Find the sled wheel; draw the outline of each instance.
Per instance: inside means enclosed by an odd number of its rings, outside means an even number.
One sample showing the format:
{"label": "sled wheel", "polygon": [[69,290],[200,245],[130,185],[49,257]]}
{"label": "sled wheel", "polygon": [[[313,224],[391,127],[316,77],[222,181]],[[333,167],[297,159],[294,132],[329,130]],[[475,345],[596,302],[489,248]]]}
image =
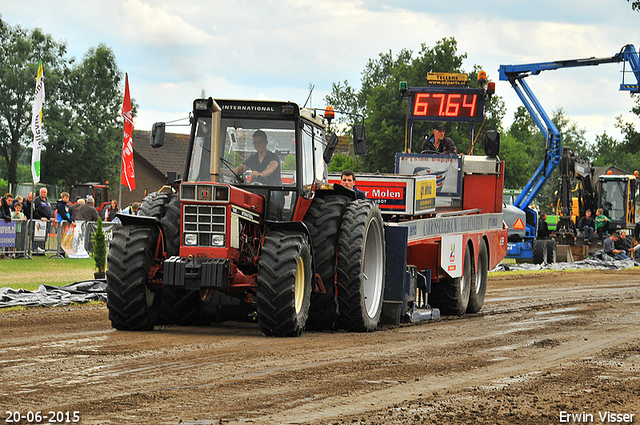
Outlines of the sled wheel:
{"label": "sled wheel", "polygon": [[463,273],[461,277],[444,279],[432,284],[432,292],[430,298],[433,306],[439,308],[443,315],[455,315],[462,316],[466,311],[469,303],[472,274],[471,271],[471,253],[469,247],[466,247],[464,258]]}
{"label": "sled wheel", "polygon": [[483,305],[486,292],[488,269],[488,251],[486,241],[483,239],[480,244],[478,255],[478,260],[475,268],[475,272],[471,281],[469,303],[466,310],[467,313],[475,313],[479,312]]}

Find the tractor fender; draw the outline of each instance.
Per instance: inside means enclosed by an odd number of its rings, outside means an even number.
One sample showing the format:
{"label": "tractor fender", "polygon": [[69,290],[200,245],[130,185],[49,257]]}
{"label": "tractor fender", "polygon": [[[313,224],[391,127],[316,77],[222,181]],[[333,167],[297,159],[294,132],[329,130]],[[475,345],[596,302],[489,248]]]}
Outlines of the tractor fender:
{"label": "tractor fender", "polygon": [[164,236],[164,230],[159,219],[154,217],[143,216],[137,215],[132,215],[117,213],[116,216],[120,221],[124,225],[134,225],[152,227],[157,228]]}
{"label": "tractor fender", "polygon": [[307,236],[312,259],[311,263],[312,267],[312,275],[316,276],[315,254],[314,254],[311,234],[307,226],[304,222],[298,221],[278,221],[264,220],[265,230],[265,234],[272,230],[277,230],[281,231],[283,230],[296,231],[304,234]]}

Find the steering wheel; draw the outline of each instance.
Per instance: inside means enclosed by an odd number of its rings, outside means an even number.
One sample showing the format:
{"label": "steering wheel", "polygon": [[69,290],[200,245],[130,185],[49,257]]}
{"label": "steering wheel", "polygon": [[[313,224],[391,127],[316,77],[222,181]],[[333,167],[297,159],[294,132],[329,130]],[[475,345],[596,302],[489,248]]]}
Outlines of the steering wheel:
{"label": "steering wheel", "polygon": [[440,154],[440,152],[430,149],[426,149],[428,150],[423,150],[422,149],[421,154]]}

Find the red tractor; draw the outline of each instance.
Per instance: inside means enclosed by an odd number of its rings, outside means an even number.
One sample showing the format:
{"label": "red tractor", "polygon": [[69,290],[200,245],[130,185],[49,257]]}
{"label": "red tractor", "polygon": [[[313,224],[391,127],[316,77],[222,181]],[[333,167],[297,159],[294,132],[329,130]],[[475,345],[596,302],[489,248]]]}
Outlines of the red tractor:
{"label": "red tractor", "polygon": [[[139,215],[119,215],[122,225],[114,231],[108,256],[107,283],[109,317],[114,328],[124,330],[148,330],[159,324],[205,324],[219,321],[245,319],[256,320],[264,334],[278,336],[299,336],[304,329],[323,330],[339,327],[354,331],[373,331],[380,321],[385,285],[385,249],[383,220],[378,205],[372,201],[356,200],[353,190],[327,183],[327,169],[337,138],[326,139],[327,121],[313,110],[288,102],[223,100],[195,99],[191,119],[191,135],[183,182],[176,183],[170,191],[149,194],[142,202]],[[355,151],[365,150],[365,127],[357,124],[354,128]],[[163,145],[164,124],[156,123],[152,132],[152,147]]]}

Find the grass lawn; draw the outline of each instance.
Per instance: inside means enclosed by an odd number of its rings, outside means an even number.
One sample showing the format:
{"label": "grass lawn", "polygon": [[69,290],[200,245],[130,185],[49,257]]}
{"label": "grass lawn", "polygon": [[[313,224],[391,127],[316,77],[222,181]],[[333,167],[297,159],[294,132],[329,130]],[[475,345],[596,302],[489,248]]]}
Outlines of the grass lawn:
{"label": "grass lawn", "polygon": [[95,264],[94,259],[71,259],[53,258],[49,259],[45,256],[33,256],[33,259],[9,259],[11,258],[0,259],[0,287],[22,288],[28,290],[35,290],[42,284],[57,286],[61,286],[80,281],[90,280],[94,278]]}

